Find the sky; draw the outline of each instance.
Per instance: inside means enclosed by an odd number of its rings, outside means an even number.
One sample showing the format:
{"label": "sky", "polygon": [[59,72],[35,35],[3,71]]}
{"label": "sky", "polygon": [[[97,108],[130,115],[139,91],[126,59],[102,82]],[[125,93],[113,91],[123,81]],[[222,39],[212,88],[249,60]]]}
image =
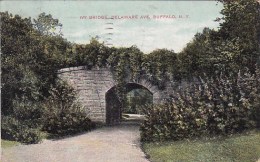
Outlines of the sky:
{"label": "sky", "polygon": [[223,6],[215,1],[65,1],[4,1],[6,0],[0,2],[0,11],[2,12],[7,11],[13,14],[17,14],[25,18],[26,17],[36,18],[40,13],[44,12],[53,16],[53,18],[59,19],[59,23],[63,24],[62,31],[64,37],[69,41],[82,44],[89,43],[90,39],[97,36],[99,40],[109,46],[122,47],[128,47],[134,45],[138,47],[142,52],[148,53],[156,49],[165,48],[179,52],[184,48],[187,43],[191,41],[195,34],[202,31],[204,27],[207,27],[217,29],[219,24],[213,20],[221,16],[220,12]]}

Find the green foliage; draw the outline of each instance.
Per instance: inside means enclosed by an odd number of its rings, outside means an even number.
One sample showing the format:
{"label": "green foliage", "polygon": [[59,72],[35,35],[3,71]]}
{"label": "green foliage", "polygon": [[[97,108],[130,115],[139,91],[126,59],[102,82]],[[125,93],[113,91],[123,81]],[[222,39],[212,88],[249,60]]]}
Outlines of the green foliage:
{"label": "green foliage", "polygon": [[106,67],[108,58],[111,53],[111,50],[102,43],[100,43],[95,39],[93,38],[90,42],[90,44],[82,45],[73,44],[71,51],[71,61],[69,64],[69,66],[85,66],[89,68],[90,69],[97,66],[100,67]]}
{"label": "green foliage", "polygon": [[[42,35],[36,30],[34,29],[30,19],[23,19],[17,15],[14,16],[10,14],[1,12],[1,22],[3,22],[1,28],[2,63],[1,69],[2,71],[2,92],[6,95],[2,95],[2,105],[5,109],[1,112],[8,114],[12,113],[12,101],[16,97],[20,98],[20,96],[25,95],[30,100],[37,102],[39,102],[35,100],[42,100],[44,96],[48,95],[48,90],[51,84],[53,84],[56,77],[56,71],[61,68],[66,60],[63,56],[69,45],[65,40],[58,36],[54,37]],[[38,98],[36,99],[35,98],[36,93]]]}
{"label": "green foliage", "polygon": [[[253,115],[259,113],[259,90],[253,76],[259,76],[259,72],[255,71],[257,60],[260,60],[259,43],[260,34],[259,19],[260,15],[259,4],[254,0],[236,0],[232,1],[220,0],[224,5],[219,31],[204,29],[202,33],[196,34],[194,38],[180,54],[164,49],[156,50],[146,55],[134,46],[127,48],[110,48],[94,39],[88,44],[84,45],[72,44],[63,39],[60,30],[62,25],[50,15],[43,13],[32,22],[30,18],[23,18],[19,16],[1,12],[1,31],[2,60],[1,70],[2,92],[1,99],[2,115],[9,116],[22,123],[29,129],[38,129],[44,125],[52,128],[43,127],[54,132],[63,134],[66,128],[79,129],[78,123],[83,123],[91,125],[88,119],[84,117],[85,113],[75,101],[76,97],[72,89],[63,83],[54,85],[57,78],[57,70],[64,67],[77,66],[86,66],[87,68],[100,67],[110,68],[118,85],[115,90],[123,108],[126,102],[126,81],[138,81],[142,75],[154,85],[161,89],[165,88],[165,82],[195,76],[199,77],[203,73],[207,74],[206,85],[194,86],[195,92],[191,93],[186,91],[181,93],[175,104],[169,103],[163,106],[157,106],[153,108],[155,112],[162,115],[161,117],[150,115],[153,119],[150,124],[156,123],[149,131],[159,139],[171,137],[171,130],[179,133],[178,138],[186,137],[188,133],[195,136],[196,132],[190,130],[198,130],[197,132],[207,132],[226,133],[250,127],[249,117],[259,122],[259,115]],[[248,81],[242,82],[237,75],[240,70],[244,77],[244,67],[248,68],[254,80],[252,84]],[[169,127],[161,127],[160,122],[166,124],[167,120],[171,121],[172,117],[166,111],[173,112],[178,116]],[[55,132],[55,124],[62,132]],[[45,119],[56,119],[50,123]],[[166,136],[160,134],[164,132],[168,132]],[[153,114],[152,108],[148,114]],[[181,114],[187,110],[187,115]],[[209,125],[213,129],[208,129]]]}
{"label": "green foliage", "polygon": [[[1,20],[2,24],[1,31],[1,36],[2,54],[1,59],[2,57],[2,63],[1,67],[2,75],[1,79],[2,81],[2,94],[6,94],[2,96],[2,108],[3,106],[2,113],[5,114],[10,114],[12,111],[12,98],[13,100],[17,94],[23,93],[20,86],[26,86],[28,89],[30,85],[29,83],[24,83],[25,85],[20,81],[28,77],[30,77],[22,70],[27,69],[24,65],[25,61],[27,55],[22,55],[26,53],[24,46],[26,48],[29,38],[28,34],[31,28],[30,19],[22,19],[18,16],[13,17],[7,13],[1,13]],[[26,93],[31,93],[27,91]]]}
{"label": "green foliage", "polygon": [[216,32],[215,31],[208,28],[204,28],[202,32],[203,33],[197,33],[194,37],[192,41],[186,45],[186,46],[178,56],[180,60],[180,72],[182,76],[182,78],[185,77],[199,76],[201,73],[211,74],[216,71],[217,67],[216,67],[218,62],[219,63],[218,59],[216,59],[213,51],[214,43],[216,43],[211,40],[212,34]]}
{"label": "green foliage", "polygon": [[69,86],[65,82],[59,81],[51,88],[49,93],[51,94],[48,98],[41,102],[41,104],[32,100],[29,100],[25,95],[20,98],[15,98],[13,101],[13,111],[12,116],[2,116],[2,123],[1,134],[3,139],[13,140],[28,144],[40,142],[44,136],[43,135],[42,131],[46,131],[53,134],[58,135],[67,135],[84,131],[88,131],[95,127],[94,123],[89,119],[83,109],[76,101],[76,92]]}
{"label": "green foliage", "polygon": [[152,104],[153,97],[151,93],[151,92],[145,89],[135,89],[127,93],[127,97],[126,106],[124,110],[123,111],[124,113],[128,113],[139,114],[143,112],[141,111],[143,106],[144,105]]}
{"label": "green foliage", "polygon": [[6,95],[2,95],[2,106],[6,106],[2,109],[2,114],[10,114],[14,113],[14,109],[18,107],[18,102],[24,103],[26,99],[28,102],[32,102],[32,104],[34,104],[33,102],[38,102],[41,95],[39,91],[39,87],[40,83],[38,79],[34,73],[27,67],[21,66],[23,65],[18,65],[15,70],[14,73],[11,74],[7,76],[7,74],[9,74],[9,72],[3,74],[2,83],[2,87],[3,85],[2,92]]}
{"label": "green foliage", "polygon": [[165,83],[171,79],[180,79],[179,68],[179,61],[177,57],[177,54],[173,52],[175,51],[170,51],[166,49],[157,49],[159,50],[155,50],[149,54],[144,56],[144,60],[142,64],[142,68],[145,70],[145,74],[147,74],[149,82],[150,81],[155,85],[157,85],[160,89],[164,89]]}
{"label": "green foliage", "polygon": [[244,57],[248,56],[245,54],[251,54],[248,52],[252,52],[258,49],[259,47],[258,42],[259,37],[260,13],[260,6],[258,1],[256,0],[236,0],[232,1],[224,0],[220,0],[220,2],[222,2],[224,7],[221,13],[224,16],[219,20],[223,20],[220,24],[221,27],[219,33],[221,38],[230,40],[231,41],[235,38],[239,39],[239,45],[242,53]]}
{"label": "green foliage", "polygon": [[137,81],[141,76],[146,76],[149,81],[160,88],[163,89],[167,80],[179,78],[181,77],[178,72],[179,64],[177,54],[172,51],[166,49],[156,50],[150,53],[151,54],[144,55],[138,48],[134,46],[127,48],[109,48],[100,43],[96,39],[91,39],[90,44],[84,45],[73,45],[72,56],[70,66],[85,66],[90,69],[94,67],[105,67],[110,68],[116,81],[117,81],[118,85],[116,89],[117,95],[123,105],[126,103],[126,94],[127,92],[125,88],[126,81]]}
{"label": "green foliage", "polygon": [[254,75],[248,73],[237,75],[237,78],[230,78],[223,75],[213,78],[206,77],[201,79],[201,83],[190,84],[186,89],[182,89],[177,95],[164,104],[152,106],[144,109],[144,111],[146,118],[141,128],[141,137],[143,141],[163,140],[167,140],[171,139],[175,140],[208,134],[210,135],[215,134],[228,134],[238,132],[250,128],[254,128],[259,119],[255,118],[260,114],[253,114],[259,111],[259,97],[260,91],[259,84],[260,74]]}
{"label": "green foliage", "polygon": [[199,75],[201,73],[206,73],[209,75],[216,74],[213,72],[224,73],[231,75],[236,75],[240,69],[247,67],[252,72],[254,72],[256,67],[257,61],[259,65],[260,57],[260,4],[255,0],[235,0],[231,1],[227,0],[218,0],[224,4],[221,13],[224,16],[216,19],[220,22],[220,28],[216,31],[205,28],[202,33],[197,33],[194,38],[184,49],[179,56],[181,63],[181,71],[184,76],[191,74]]}
{"label": "green foliage", "polygon": [[[67,113],[71,116],[71,120],[73,120],[74,124],[63,124],[80,130],[85,129],[90,127],[83,124],[87,124],[93,125],[85,115],[87,115],[77,109],[81,109],[79,105],[74,104],[75,94],[71,88],[65,88],[63,84],[55,84],[57,77],[57,70],[71,64],[72,45],[62,38],[60,32],[58,34],[56,28],[61,26],[57,19],[53,19],[51,15],[47,15],[44,13],[40,14],[38,18],[34,20],[34,24],[27,18],[24,19],[19,16],[1,12],[1,20],[2,24],[1,29],[2,63],[1,69],[2,73],[1,82],[2,80],[2,100],[1,105],[3,118],[8,118],[2,122],[6,125],[2,130],[3,138],[9,138],[26,143],[36,143],[40,141],[42,137],[40,132],[48,123],[48,114],[50,118],[55,118],[57,114]],[[75,125],[74,119],[78,123],[85,127],[81,128]],[[67,120],[58,118],[61,123]]]}
{"label": "green foliage", "polygon": [[87,116],[87,114],[83,108],[76,102],[76,91],[65,82],[61,81],[58,81],[55,86],[51,88],[50,93],[51,94],[45,101],[43,105],[44,112],[43,113],[43,130],[44,130],[50,133],[58,135],[67,135],[80,132],[85,131],[91,130],[95,126],[92,122]]}
{"label": "green foliage", "polygon": [[88,131],[89,131],[95,127],[95,125],[87,116],[86,118],[86,114],[81,112],[70,112],[66,113],[62,112],[62,113],[48,117],[48,121],[46,121],[43,129],[49,133],[56,135],[69,135],[81,132]]}
{"label": "green foliage", "polygon": [[13,117],[9,116],[0,116],[2,117],[1,132],[1,137],[4,139],[19,141],[19,142],[27,144],[38,143],[44,138],[44,134],[41,132],[39,128],[33,128],[29,127],[27,123],[24,123],[20,121]]}
{"label": "green foliage", "polygon": [[42,34],[51,35],[61,35],[61,30],[57,31],[58,30],[57,27],[61,28],[62,26],[62,24],[58,22],[60,21],[58,19],[54,19],[49,13],[47,16],[45,12],[44,12],[40,14],[39,15],[37,19],[34,19],[34,25],[37,30]]}
{"label": "green foliage", "polygon": [[53,85],[49,91],[50,95],[45,101],[44,106],[46,113],[51,113],[45,115],[48,116],[52,114],[58,114],[62,112],[73,111],[81,111],[81,107],[76,103],[75,104],[76,97],[76,93],[74,89],[65,82],[61,80],[57,80],[57,82]]}
{"label": "green foliage", "polygon": [[[42,111],[39,98],[40,98],[39,87],[39,83],[38,79],[34,73],[27,67],[25,67],[24,70],[22,65],[19,65],[16,70],[17,73],[9,76],[11,78],[4,78],[7,82],[3,83],[3,92],[5,92],[3,99],[4,105],[10,107],[2,107],[2,126],[1,130],[2,138],[7,139],[15,140],[20,142],[29,144],[32,143],[37,143],[41,141],[43,137],[43,135],[40,131],[42,125],[41,122],[41,117]],[[11,97],[13,98],[6,98]]]}
{"label": "green foliage", "polygon": [[43,111],[42,107],[38,102],[34,102],[28,99],[28,98],[23,97],[19,99],[14,99],[13,104],[14,106],[12,116],[19,121],[23,122],[23,124],[27,124],[27,126],[35,128],[40,128],[42,124],[41,125],[41,120]]}

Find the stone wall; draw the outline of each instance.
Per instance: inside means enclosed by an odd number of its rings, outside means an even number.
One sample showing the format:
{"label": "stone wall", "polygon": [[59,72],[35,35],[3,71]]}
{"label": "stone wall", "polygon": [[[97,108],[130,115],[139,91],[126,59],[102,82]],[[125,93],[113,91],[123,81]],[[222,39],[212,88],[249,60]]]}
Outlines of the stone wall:
{"label": "stone wall", "polygon": [[[81,67],[76,67],[66,68],[59,70],[58,75],[61,79],[65,80],[72,86],[73,86],[78,93],[78,98],[80,103],[85,107],[87,112],[89,113],[90,117],[93,121],[97,121],[105,123],[106,121],[106,93],[117,84],[113,77],[112,73],[111,73],[110,69],[106,68],[93,68],[90,70],[83,66],[79,66]],[[165,92],[158,90],[156,86],[154,86],[144,79],[144,77],[140,77],[140,79],[135,81],[128,80],[129,83],[135,83],[140,85],[144,87],[150,91],[153,95],[153,103],[158,103],[162,101],[165,94]]]}
{"label": "stone wall", "polygon": [[78,98],[80,103],[85,107],[87,112],[90,113],[91,120],[92,119],[96,121],[105,122],[105,116],[106,112],[105,107],[105,93],[112,87],[117,84],[113,80],[111,73],[108,69],[93,69],[89,70],[84,67],[71,67],[73,68],[69,68],[61,69],[59,72],[59,77],[64,80],[65,80],[72,86],[73,86],[78,93]]}

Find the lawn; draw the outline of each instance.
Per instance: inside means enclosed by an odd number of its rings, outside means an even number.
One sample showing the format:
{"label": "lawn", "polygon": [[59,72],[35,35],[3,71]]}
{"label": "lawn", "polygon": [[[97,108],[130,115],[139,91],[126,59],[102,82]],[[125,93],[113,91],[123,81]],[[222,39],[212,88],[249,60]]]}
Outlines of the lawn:
{"label": "lawn", "polygon": [[208,139],[204,138],[190,141],[188,140],[174,142],[176,141],[157,143],[144,143],[143,148],[145,152],[152,162],[256,162],[260,157],[260,130],[256,130],[242,134],[230,136],[231,137],[221,137]]}
{"label": "lawn", "polygon": [[12,147],[20,144],[19,142],[6,140],[1,139],[1,147],[4,148]]}

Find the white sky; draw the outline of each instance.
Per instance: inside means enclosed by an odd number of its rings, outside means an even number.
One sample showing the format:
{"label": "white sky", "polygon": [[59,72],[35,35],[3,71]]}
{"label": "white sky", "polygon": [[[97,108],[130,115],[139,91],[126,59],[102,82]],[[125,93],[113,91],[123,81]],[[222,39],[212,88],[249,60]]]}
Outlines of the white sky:
{"label": "white sky", "polygon": [[[135,45],[146,53],[150,52],[155,49],[164,48],[178,52],[190,41],[197,32],[201,32],[204,27],[208,27],[217,29],[219,23],[213,22],[217,17],[221,17],[220,12],[222,5],[214,1],[0,1],[0,8],[1,12],[7,11],[13,14],[18,14],[23,17],[30,17],[34,18],[38,15],[43,12],[50,14],[55,18],[59,19],[63,25],[62,32],[69,41],[79,43],[89,43],[90,38],[97,35],[100,37],[100,41],[107,41],[117,47],[127,47],[133,45]],[[103,16],[104,14],[108,17],[115,16],[126,16],[137,15],[139,19],[101,19],[97,20],[84,19],[80,19],[80,16]],[[153,15],[174,15],[177,17],[180,15],[184,16],[188,15],[188,18],[182,18],[168,19],[164,18],[160,19],[153,19]],[[150,19],[140,19],[140,16],[149,15]],[[114,35],[107,35],[110,31]]]}

